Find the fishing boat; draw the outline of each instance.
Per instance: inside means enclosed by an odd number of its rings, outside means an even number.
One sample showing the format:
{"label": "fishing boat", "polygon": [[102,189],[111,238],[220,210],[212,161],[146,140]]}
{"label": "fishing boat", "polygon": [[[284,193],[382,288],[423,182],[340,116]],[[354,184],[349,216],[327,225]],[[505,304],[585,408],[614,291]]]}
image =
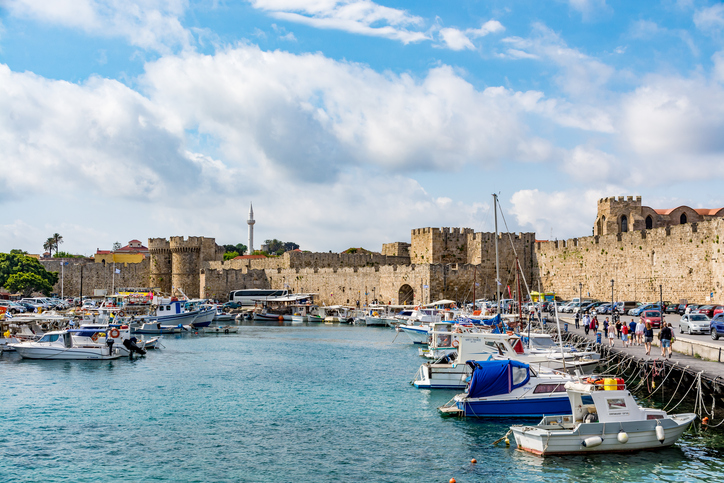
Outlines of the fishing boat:
{"label": "fishing boat", "polygon": [[[204,307],[196,308],[191,304],[187,310],[185,302],[175,298],[167,299],[162,299],[158,297],[153,301],[157,302],[154,313],[155,314],[135,317],[135,322],[142,324],[141,331],[134,329],[135,333],[148,334],[175,333],[173,329],[181,326],[188,325],[194,328],[198,328],[210,325],[217,311],[212,307]],[[160,328],[154,329],[154,326],[164,327],[165,331],[157,332],[152,330],[163,330]]]}
{"label": "fishing boat", "polygon": [[510,428],[519,449],[543,456],[567,454],[622,452],[661,448],[673,445],[696,418],[694,413],[671,415],[660,409],[642,408],[636,401],[620,379],[607,378],[596,380],[589,379],[579,382],[567,382],[565,387],[572,411],[555,416],[546,416],[536,425],[514,425]]}
{"label": "fishing boat", "polygon": [[22,358],[31,359],[60,360],[107,360],[120,358],[122,355],[119,347],[112,347],[116,344],[107,344],[87,343],[75,338],[71,330],[46,332],[42,338],[36,341],[30,341],[10,344]]}
{"label": "fishing boat", "polygon": [[438,409],[444,414],[458,414],[463,416],[482,417],[540,417],[546,414],[557,414],[571,410],[569,399],[565,391],[565,383],[575,380],[573,375],[544,369],[539,371],[532,369],[528,364],[512,360],[491,360],[489,361],[467,361],[466,365],[472,369],[472,377],[465,393],[457,395],[447,404]]}
{"label": "fishing boat", "polygon": [[138,334],[160,335],[175,334],[182,333],[189,330],[189,329],[181,324],[175,326],[169,325],[163,325],[159,322],[153,322],[149,323],[144,323],[139,327],[132,328],[133,333]]}

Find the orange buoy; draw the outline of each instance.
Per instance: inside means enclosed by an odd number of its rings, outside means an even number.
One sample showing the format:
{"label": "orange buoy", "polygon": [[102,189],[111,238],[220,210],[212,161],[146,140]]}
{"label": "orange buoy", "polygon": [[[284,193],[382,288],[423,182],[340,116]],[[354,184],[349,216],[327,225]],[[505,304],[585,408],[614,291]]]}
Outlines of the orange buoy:
{"label": "orange buoy", "polygon": [[284,320],[283,316],[279,315],[281,316],[278,316],[278,320],[282,321]]}
{"label": "orange buoy", "polygon": [[477,461],[474,457],[471,461],[472,464],[476,464],[477,462]]}
{"label": "orange buoy", "polygon": [[707,417],[703,417],[701,423],[703,426],[707,426],[709,421],[709,418]]}
{"label": "orange buoy", "polygon": [[449,481],[449,483],[456,483],[456,482],[455,478],[451,478]]}

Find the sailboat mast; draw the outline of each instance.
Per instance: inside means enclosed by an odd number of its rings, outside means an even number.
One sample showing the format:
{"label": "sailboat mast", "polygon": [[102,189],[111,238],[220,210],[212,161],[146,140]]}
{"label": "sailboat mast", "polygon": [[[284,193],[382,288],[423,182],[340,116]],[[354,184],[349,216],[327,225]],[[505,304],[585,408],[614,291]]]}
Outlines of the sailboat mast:
{"label": "sailboat mast", "polygon": [[496,266],[496,279],[495,281],[497,314],[501,314],[500,299],[500,287],[499,264],[498,237],[498,230],[497,207],[497,195],[493,194],[494,209],[495,231],[495,244]]}

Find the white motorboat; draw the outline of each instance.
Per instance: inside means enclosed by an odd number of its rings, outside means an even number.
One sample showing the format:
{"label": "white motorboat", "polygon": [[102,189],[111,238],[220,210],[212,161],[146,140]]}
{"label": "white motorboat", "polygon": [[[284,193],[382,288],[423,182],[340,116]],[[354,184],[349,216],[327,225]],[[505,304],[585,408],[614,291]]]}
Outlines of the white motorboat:
{"label": "white motorboat", "polygon": [[452,414],[473,417],[540,417],[546,414],[554,414],[571,411],[570,402],[565,390],[565,383],[575,380],[573,375],[545,369],[537,372],[527,364],[512,360],[491,360],[489,361],[468,361],[467,365],[472,369],[472,377],[465,393],[456,395],[448,404],[439,408],[442,413],[448,415]]}
{"label": "white motorboat", "polygon": [[85,343],[75,338],[70,330],[52,331],[45,334],[37,341],[30,341],[10,344],[22,358],[31,359],[62,360],[103,360],[116,359],[122,357],[120,348],[105,344]]}
{"label": "white motorboat", "polygon": [[538,425],[515,425],[510,428],[519,449],[543,456],[550,455],[611,452],[627,452],[649,449],[655,449],[673,445],[696,418],[696,413],[669,415],[663,410],[640,407],[620,380],[608,379],[593,381],[589,379],[582,382],[568,382],[565,387],[572,409],[571,413],[555,416],[545,416]]}
{"label": "white motorboat", "polygon": [[[459,333],[435,329],[430,345],[440,355],[436,361],[422,364],[415,377],[413,384],[419,388],[464,389],[472,372],[466,362],[470,360],[475,361],[511,359],[526,363],[539,372],[548,369],[569,372],[591,373],[599,363],[600,354],[593,352],[563,352],[564,356],[559,352],[530,353],[526,349],[520,336],[512,333],[503,334],[486,331],[474,331],[469,328],[467,332]],[[550,335],[542,334],[549,339]],[[441,328],[446,323],[441,323]]]}

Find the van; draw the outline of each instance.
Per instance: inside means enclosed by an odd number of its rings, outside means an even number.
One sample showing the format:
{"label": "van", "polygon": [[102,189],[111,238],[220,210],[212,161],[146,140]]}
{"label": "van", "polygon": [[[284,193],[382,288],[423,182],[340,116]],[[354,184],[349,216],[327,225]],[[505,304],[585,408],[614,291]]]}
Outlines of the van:
{"label": "van", "polygon": [[631,309],[633,309],[640,305],[640,302],[632,301],[623,301],[625,302],[620,302],[616,305],[618,305],[618,310],[625,314]]}

